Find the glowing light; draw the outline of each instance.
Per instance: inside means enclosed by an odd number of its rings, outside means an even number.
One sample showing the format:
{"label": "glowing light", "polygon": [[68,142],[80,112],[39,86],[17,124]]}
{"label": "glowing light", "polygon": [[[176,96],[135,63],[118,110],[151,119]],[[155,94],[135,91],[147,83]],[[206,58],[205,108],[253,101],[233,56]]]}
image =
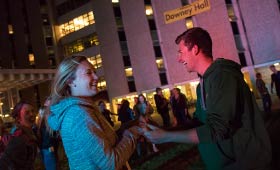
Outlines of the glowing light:
{"label": "glowing light", "polygon": [[145,8],[147,9],[145,11],[146,15],[150,16],[148,15],[153,15],[153,10],[151,6],[146,6]]}

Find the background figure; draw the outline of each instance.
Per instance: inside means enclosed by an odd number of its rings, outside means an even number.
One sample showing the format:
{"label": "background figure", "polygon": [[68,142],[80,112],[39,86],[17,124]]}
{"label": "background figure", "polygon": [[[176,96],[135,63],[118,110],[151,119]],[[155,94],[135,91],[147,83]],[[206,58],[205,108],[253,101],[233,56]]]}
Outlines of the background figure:
{"label": "background figure", "polygon": [[188,125],[188,115],[187,100],[186,96],[182,93],[181,92],[179,88],[175,88],[171,91],[173,91],[173,95],[171,103],[172,108],[174,116],[175,125],[180,126],[178,127],[183,127]]}
{"label": "background figure", "polygon": [[133,110],[129,107],[130,104],[128,100],[124,99],[123,99],[121,103],[121,104],[120,108],[118,112],[118,117],[119,115],[118,119],[121,123],[121,126],[126,126],[124,125],[130,121],[134,120],[135,118]]}
{"label": "background figure", "polygon": [[156,94],[154,96],[155,103],[157,108],[158,113],[161,115],[163,122],[163,126],[165,127],[169,127],[170,125],[170,118],[168,104],[169,106],[169,101],[164,97],[162,93],[162,89],[160,88],[156,88]]}
{"label": "background figure", "polygon": [[106,119],[110,124],[113,128],[114,124],[114,123],[110,116],[111,115],[118,115],[116,114],[111,113],[107,108],[106,110],[106,106],[104,102],[105,101],[99,101],[98,105],[99,107],[100,112],[103,114]]}
{"label": "background figure", "polygon": [[38,135],[40,140],[40,150],[42,157],[43,162],[46,170],[56,170],[58,166],[57,167],[57,162],[58,158],[57,154],[59,143],[59,141],[58,134],[50,128],[47,122],[46,114],[46,110],[50,103],[50,99],[47,99],[44,104],[44,106],[39,109],[38,131]]}
{"label": "background figure", "polygon": [[265,83],[262,79],[262,77],[261,73],[256,73],[256,86],[262,98],[263,104],[263,106],[265,113],[270,114],[271,112],[271,104],[272,104],[270,95],[267,88],[266,89]]}
{"label": "background figure", "polygon": [[276,93],[280,100],[280,71],[276,70],[275,66],[273,64],[272,66],[271,64],[270,69],[273,73],[271,75],[271,93],[273,93],[273,88],[275,83],[275,85]]}
{"label": "background figure", "polygon": [[136,148],[136,142],[140,134],[138,127],[134,126],[124,131],[122,138],[119,139],[113,128],[108,123],[104,117],[94,105],[93,97],[97,92],[97,85],[98,77],[96,76],[94,66],[83,56],[72,56],[64,59],[59,66],[52,84],[51,99],[51,104],[48,119],[49,126],[55,131],[59,131],[68,160],[70,169],[81,170],[89,169],[92,170],[105,170],[122,169]]}
{"label": "background figure", "polygon": [[8,134],[3,136],[0,142],[0,146],[5,146],[4,152],[0,156],[0,170],[6,170],[10,169],[14,170],[30,170],[34,169],[34,164],[37,153],[38,145],[38,141],[36,136],[32,129],[33,124],[34,126],[36,116],[33,105],[27,102],[21,101],[15,105],[13,112],[11,114],[15,121],[16,127],[12,134]]}
{"label": "background figure", "polygon": [[136,114],[135,112],[137,118],[141,117],[139,116],[142,115],[147,117],[151,120],[152,120],[151,116],[154,111],[154,110],[151,104],[148,102],[143,94],[139,94],[138,97],[138,101],[136,105],[135,110]]}
{"label": "background figure", "polygon": [[270,170],[271,162],[271,144],[263,121],[255,99],[245,81],[239,64],[233,61],[221,58],[213,61],[212,50],[212,41],[208,32],[202,28],[194,27],[186,31],[177,37],[176,42],[179,48],[179,52],[178,61],[185,67],[188,72],[195,72],[199,74],[200,82],[197,88],[197,100],[195,117],[204,124],[197,127],[186,130],[178,131],[165,131],[153,126],[147,125],[151,130],[144,132],[144,136],[154,143],[174,142],[198,144],[199,152],[207,170]]}
{"label": "background figure", "polygon": [[[136,117],[140,120],[138,121],[143,121],[157,125],[157,123],[153,121],[151,116],[154,111],[151,104],[148,102],[143,94],[139,94],[138,97],[138,102],[135,108],[136,113]],[[143,156],[150,153],[150,145],[155,153],[159,151],[157,147],[153,143],[151,146],[151,143],[147,142],[145,138],[140,138],[140,140],[137,146],[137,150],[138,156]]]}

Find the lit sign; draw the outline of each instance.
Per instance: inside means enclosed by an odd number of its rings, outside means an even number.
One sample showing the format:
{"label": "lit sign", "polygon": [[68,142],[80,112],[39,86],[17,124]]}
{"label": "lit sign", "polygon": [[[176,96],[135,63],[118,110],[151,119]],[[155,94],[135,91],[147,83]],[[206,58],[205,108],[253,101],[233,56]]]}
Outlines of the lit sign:
{"label": "lit sign", "polygon": [[210,10],[210,0],[198,0],[188,5],[184,6],[183,7],[168,11],[164,12],[164,16],[165,22],[166,24],[174,22],[191,16],[204,12]]}

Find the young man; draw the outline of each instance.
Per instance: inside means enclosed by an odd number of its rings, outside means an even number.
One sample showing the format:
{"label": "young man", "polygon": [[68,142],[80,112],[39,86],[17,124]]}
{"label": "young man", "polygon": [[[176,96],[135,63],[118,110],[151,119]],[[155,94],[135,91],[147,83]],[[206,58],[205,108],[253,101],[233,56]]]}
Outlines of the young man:
{"label": "young man", "polygon": [[153,126],[148,125],[151,131],[145,131],[144,134],[151,142],[158,143],[170,142],[193,143],[197,144],[202,158],[208,170],[269,170],[271,159],[271,149],[270,142],[254,98],[252,95],[248,86],[244,81],[242,72],[240,70],[240,65],[232,61],[224,59],[218,59],[213,62],[212,49],[212,41],[208,32],[201,28],[192,28],[177,37],[176,42],[179,46],[179,51],[178,61],[184,65],[188,72],[195,72],[199,74],[200,78],[200,84],[197,88],[197,102],[195,116],[204,124],[199,127],[184,131],[170,132],[164,131]]}
{"label": "young man", "polygon": [[276,93],[280,100],[280,70],[279,72],[273,64],[272,66],[271,64],[270,69],[273,73],[271,75],[271,93],[273,93],[274,83],[275,85]]}
{"label": "young man", "polygon": [[162,89],[158,87],[157,89],[156,87],[156,94],[154,95],[154,99],[158,113],[160,114],[163,120],[163,126],[167,128],[168,127],[170,126],[170,120],[169,111],[168,104],[169,106],[169,101],[164,97],[162,93]]}
{"label": "young man", "polygon": [[271,110],[271,107],[272,103],[270,95],[267,88],[266,87],[265,82],[263,81],[261,73],[256,73],[256,86],[258,90],[260,95],[261,95],[263,103],[263,108],[266,114],[268,114],[265,116],[269,116],[267,115],[270,114]]}

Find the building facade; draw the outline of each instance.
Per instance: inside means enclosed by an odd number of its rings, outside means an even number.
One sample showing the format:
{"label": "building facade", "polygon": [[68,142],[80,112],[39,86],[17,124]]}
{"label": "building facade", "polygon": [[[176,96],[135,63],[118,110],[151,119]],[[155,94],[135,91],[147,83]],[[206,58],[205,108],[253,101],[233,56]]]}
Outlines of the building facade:
{"label": "building facade", "polygon": [[[213,40],[213,58],[221,57],[233,60],[241,64],[243,68],[244,77],[254,92],[255,72],[261,72],[268,86],[270,82],[270,76],[269,65],[274,64],[280,69],[277,64],[280,60],[280,37],[277,33],[280,29],[279,0],[261,0],[249,1],[227,0],[207,0],[210,4],[210,10],[167,24],[165,23],[164,12],[192,4],[198,0],[88,0],[31,0],[11,1],[7,0],[3,2],[10,4],[8,10],[12,11],[12,3],[18,4],[17,8],[24,4],[27,14],[32,22],[37,23],[30,27],[30,34],[29,39],[35,59],[35,68],[44,68],[57,63],[64,57],[75,55],[85,55],[95,66],[99,79],[98,86],[100,90],[107,90],[112,109],[116,112],[116,105],[121,99],[126,98],[133,104],[133,97],[140,93],[144,93],[151,102],[156,87],[163,87],[165,95],[169,95],[169,90],[174,87],[179,87],[191,101],[196,99],[195,92],[198,76],[193,73],[189,73],[176,61],[178,48],[174,41],[179,34],[192,27],[201,27],[208,30]],[[14,33],[15,45],[3,43],[9,39],[9,35],[1,35],[1,43],[0,50],[2,55],[1,66],[13,68],[13,60],[29,67],[29,63],[25,60],[29,53],[29,48],[15,48],[19,51],[8,50],[24,43],[24,28],[24,23],[17,22],[12,24],[14,30],[20,29]],[[42,6],[46,6],[48,17],[50,38],[46,40],[44,29],[45,23]],[[2,29],[8,33],[8,25],[13,22],[2,18]],[[9,16],[8,18],[24,17],[15,12],[15,16]],[[0,16],[5,16],[6,11],[2,9]],[[4,61],[2,57],[13,56]],[[51,38],[53,41],[49,47]],[[26,10],[36,8],[36,10]]]}

